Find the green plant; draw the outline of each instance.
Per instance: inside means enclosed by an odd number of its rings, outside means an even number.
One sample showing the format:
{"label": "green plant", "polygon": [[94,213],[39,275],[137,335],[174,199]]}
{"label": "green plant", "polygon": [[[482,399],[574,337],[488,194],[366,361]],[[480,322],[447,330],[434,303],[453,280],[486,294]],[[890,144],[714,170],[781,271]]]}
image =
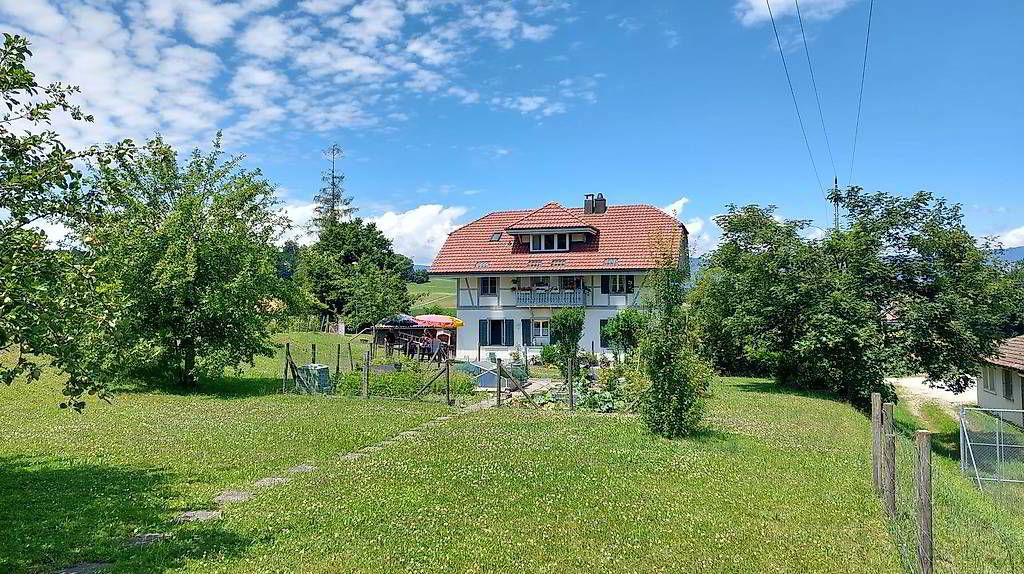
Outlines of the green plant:
{"label": "green plant", "polygon": [[177,151],[157,136],[136,155],[97,167],[91,179],[92,187],[107,200],[107,206],[79,230],[88,258],[92,259],[106,290],[116,294],[121,303],[116,324],[101,341],[111,355],[122,357],[124,369],[173,377],[184,387],[195,387],[199,375],[220,376],[225,368],[251,364],[255,355],[268,354],[272,319],[283,316],[288,307],[303,306],[302,292],[277,274],[278,251],[274,244],[289,222],[278,210],[274,187],[257,172],[242,169],[240,156],[223,162],[220,135],[207,155],[196,150],[184,164],[179,164]]}
{"label": "green plant", "polygon": [[585,310],[581,307],[568,307],[557,310],[552,316],[550,321],[551,335],[558,353],[557,364],[564,376],[567,364],[571,358],[574,363],[578,363],[579,343],[582,338],[585,318]]}
{"label": "green plant", "polygon": [[553,345],[544,345],[541,350],[540,359],[543,365],[550,366],[556,366],[559,362],[559,350]]}

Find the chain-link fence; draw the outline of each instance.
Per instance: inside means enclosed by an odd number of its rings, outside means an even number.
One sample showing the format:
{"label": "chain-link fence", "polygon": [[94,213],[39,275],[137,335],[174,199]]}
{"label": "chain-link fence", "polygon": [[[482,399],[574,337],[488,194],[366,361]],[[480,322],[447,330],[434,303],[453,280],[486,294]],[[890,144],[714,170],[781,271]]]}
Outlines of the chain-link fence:
{"label": "chain-link fence", "polygon": [[1024,429],[1020,425],[1024,412],[1020,410],[996,409],[962,407],[960,414],[960,456],[961,468],[968,477],[975,481],[981,490],[1003,488],[1010,484],[1019,484],[1018,488],[1024,488]]}

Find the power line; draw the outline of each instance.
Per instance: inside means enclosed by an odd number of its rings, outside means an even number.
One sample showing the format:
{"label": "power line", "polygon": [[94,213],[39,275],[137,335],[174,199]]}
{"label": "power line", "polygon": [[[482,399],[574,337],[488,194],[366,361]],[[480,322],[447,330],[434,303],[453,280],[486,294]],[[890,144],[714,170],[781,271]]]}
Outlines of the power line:
{"label": "power line", "polygon": [[853,176],[860,122],[868,56],[874,0],[871,0],[869,4],[869,10],[863,57],[862,70],[861,76],[854,136],[848,181],[848,185],[852,185],[852,180]]}
{"label": "power line", "polygon": [[789,87],[796,112],[800,128],[816,179],[820,190],[824,191],[809,142],[795,92],[782,47],[781,41],[770,5],[770,0],[765,0],[768,10],[777,42],[787,81]]}
{"label": "power line", "polygon": [[818,89],[816,85],[816,81],[810,56],[808,43],[806,38],[802,16],[798,0],[794,0],[807,62],[814,92],[821,125],[834,176],[835,178],[836,172],[835,163],[825,123]]}

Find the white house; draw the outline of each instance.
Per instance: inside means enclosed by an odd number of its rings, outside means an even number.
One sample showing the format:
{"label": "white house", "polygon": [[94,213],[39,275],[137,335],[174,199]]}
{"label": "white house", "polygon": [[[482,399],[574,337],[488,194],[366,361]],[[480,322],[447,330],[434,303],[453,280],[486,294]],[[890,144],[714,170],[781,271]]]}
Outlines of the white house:
{"label": "white house", "polygon": [[577,306],[585,308],[585,326],[581,348],[602,352],[610,350],[601,336],[601,326],[622,309],[637,304],[648,272],[664,265],[667,259],[688,269],[687,230],[676,218],[650,205],[608,206],[605,197],[587,194],[582,208],[565,208],[553,202],[537,209],[493,212],[450,233],[429,270],[432,276],[453,278],[456,282],[457,315],[466,325],[458,331],[456,355],[461,358],[507,358],[514,349],[537,355],[543,345],[551,343],[550,316],[560,307]]}
{"label": "white house", "polygon": [[[1007,340],[1001,345],[995,355],[986,359],[979,380],[977,391],[977,404],[983,408],[1024,410],[1024,394],[1022,386],[1022,375],[1024,375],[1024,336]],[[1002,418],[1019,426],[1024,426],[1024,416],[1020,413],[1004,413]]]}

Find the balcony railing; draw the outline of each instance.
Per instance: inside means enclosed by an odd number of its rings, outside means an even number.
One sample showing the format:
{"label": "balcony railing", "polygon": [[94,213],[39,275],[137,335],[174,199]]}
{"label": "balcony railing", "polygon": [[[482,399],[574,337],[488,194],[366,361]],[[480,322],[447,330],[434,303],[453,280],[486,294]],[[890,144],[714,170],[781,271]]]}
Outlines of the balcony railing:
{"label": "balcony railing", "polygon": [[516,302],[517,306],[529,307],[552,307],[583,306],[586,301],[583,288],[578,290],[520,291],[516,291]]}

